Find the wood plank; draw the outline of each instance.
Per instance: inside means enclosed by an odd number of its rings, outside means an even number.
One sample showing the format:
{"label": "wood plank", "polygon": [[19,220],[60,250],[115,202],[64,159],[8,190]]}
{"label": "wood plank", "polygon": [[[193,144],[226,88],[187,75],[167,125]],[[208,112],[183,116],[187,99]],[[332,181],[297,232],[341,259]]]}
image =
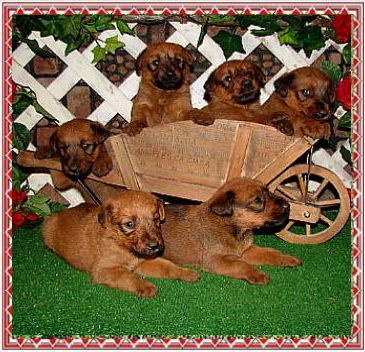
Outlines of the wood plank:
{"label": "wood plank", "polygon": [[118,139],[114,138],[112,142],[111,139],[107,140],[108,150],[109,152],[111,146],[114,152],[113,161],[117,161],[113,166],[117,166],[119,172],[122,177],[122,181],[125,186],[129,189],[138,190],[140,189],[137,179],[133,164],[132,164],[129,153],[124,140],[125,137],[121,134]]}
{"label": "wood plank", "polygon": [[264,184],[268,184],[280,174],[289,166],[302,155],[311,148],[312,144],[304,138],[299,138],[286,150],[282,154],[278,155],[262,170],[255,175],[254,174],[254,178],[264,183]]}
{"label": "wood plank", "polygon": [[157,179],[153,177],[142,175],[138,175],[138,178],[140,186],[143,191],[156,193],[160,194],[169,195],[176,197],[199,201],[204,201],[208,199],[213,195],[217,188],[213,188],[200,185],[190,184],[169,179]]}
{"label": "wood plank", "polygon": [[238,125],[237,127],[236,140],[233,146],[231,156],[230,156],[227,170],[226,174],[225,181],[228,181],[236,177],[241,176],[245,158],[246,158],[247,147],[251,136],[251,130],[247,127],[243,125]]}

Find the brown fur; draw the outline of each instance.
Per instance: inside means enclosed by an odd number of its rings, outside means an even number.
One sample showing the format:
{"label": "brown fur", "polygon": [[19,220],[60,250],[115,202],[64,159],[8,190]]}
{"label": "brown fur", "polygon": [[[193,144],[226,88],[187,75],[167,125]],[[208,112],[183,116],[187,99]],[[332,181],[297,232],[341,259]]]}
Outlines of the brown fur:
{"label": "brown fur", "polygon": [[[215,93],[214,97],[207,106],[202,109],[202,112],[217,119],[229,119],[243,121],[249,121],[274,126],[287,135],[293,135],[298,137],[307,136],[314,138],[328,138],[330,134],[331,105],[334,99],[334,92],[331,80],[323,72],[318,69],[310,67],[303,67],[292,71],[284,75],[274,82],[275,91],[264,105],[260,107],[258,104],[243,106],[234,102],[233,98],[229,99],[229,96],[233,97],[238,88],[236,88],[231,91],[227,90],[223,93],[222,89],[215,88]],[[208,84],[206,88],[208,95],[212,89]],[[308,96],[303,95],[305,91],[309,92]]]}
{"label": "brown fur", "polygon": [[160,223],[164,220],[165,214],[162,202],[149,193],[137,191],[123,191],[110,198],[100,207],[86,203],[46,218],[42,228],[45,244],[66,261],[77,269],[90,273],[93,282],[133,293],[141,297],[151,297],[156,295],[157,289],[154,285],[142,279],[138,274],[154,277],[160,277],[178,279],[186,281],[196,281],[200,278],[197,273],[187,269],[181,268],[165,259],[156,256],[163,250],[163,240],[161,234]]}
{"label": "brown fur", "polygon": [[252,230],[257,228],[283,224],[288,218],[289,205],[283,200],[271,194],[267,190],[260,182],[245,178],[236,178],[226,183],[208,200],[199,205],[166,205],[166,222],[161,226],[165,245],[163,256],[167,259],[180,264],[191,264],[213,273],[246,280],[252,284],[267,284],[268,276],[263,272],[253,267],[252,265],[260,265],[297,266],[301,263],[298,258],[282,253],[274,249],[259,247],[253,244]]}
{"label": "brown fur", "polygon": [[[192,109],[191,104],[189,85],[190,72],[193,64],[193,58],[188,51],[179,45],[170,43],[164,43],[160,44],[153,44],[147,47],[139,56],[136,63],[136,73],[141,76],[141,80],[138,93],[133,102],[131,123],[125,126],[124,131],[130,135],[138,134],[143,128],[173,122],[188,120],[188,112]],[[168,75],[172,75],[171,79]]]}
{"label": "brown fur", "polygon": [[59,157],[61,158],[62,167],[64,175],[57,171],[53,173],[53,180],[56,180],[55,184],[58,189],[67,189],[73,182],[71,178],[78,178],[83,177],[91,172],[99,177],[107,175],[111,170],[113,166],[112,161],[107,152],[104,142],[110,135],[110,132],[100,123],[81,118],[77,118],[66,123],[58,127],[50,139],[49,145],[38,148],[35,154],[35,158],[39,159]]}

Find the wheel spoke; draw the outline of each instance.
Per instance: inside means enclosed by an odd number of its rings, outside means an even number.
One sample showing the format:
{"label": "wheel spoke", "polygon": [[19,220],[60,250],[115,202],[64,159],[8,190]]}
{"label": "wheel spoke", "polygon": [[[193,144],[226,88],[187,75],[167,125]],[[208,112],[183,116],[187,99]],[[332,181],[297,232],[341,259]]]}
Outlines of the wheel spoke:
{"label": "wheel spoke", "polygon": [[326,179],[324,179],[318,188],[315,192],[312,197],[315,201],[327,185],[329,181]]}
{"label": "wheel spoke", "polygon": [[286,225],[283,230],[287,231],[294,225],[294,221],[289,221]]}
{"label": "wheel spoke", "polygon": [[334,222],[327,217],[322,214],[320,214],[319,218],[326,223],[331,226],[333,223]]}
{"label": "wheel spoke", "polygon": [[291,200],[298,200],[298,197],[286,188],[284,186],[280,185],[277,188],[277,190],[286,196]]}
{"label": "wheel spoke", "polygon": [[306,185],[301,174],[297,174],[298,181],[299,185],[299,187],[303,196],[305,196],[307,191],[306,186]]}
{"label": "wheel spoke", "polygon": [[330,206],[334,205],[341,204],[341,200],[339,199],[330,199],[332,200],[327,200],[319,201],[315,202],[315,205],[318,206],[323,207]]}
{"label": "wheel spoke", "polygon": [[306,229],[306,236],[310,236],[311,234],[311,228],[310,224],[307,224],[305,225]]}

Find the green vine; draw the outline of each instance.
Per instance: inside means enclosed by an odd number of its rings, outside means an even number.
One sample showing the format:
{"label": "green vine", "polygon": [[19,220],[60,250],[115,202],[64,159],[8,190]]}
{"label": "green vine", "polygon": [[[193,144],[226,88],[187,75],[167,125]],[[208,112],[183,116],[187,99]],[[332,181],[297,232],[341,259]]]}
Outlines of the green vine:
{"label": "green vine", "polygon": [[115,54],[115,50],[126,45],[119,41],[117,36],[108,39],[104,42],[97,36],[102,32],[106,30],[118,29],[121,34],[126,34],[134,36],[134,32],[121,17],[110,15],[17,15],[13,17],[12,26],[12,45],[14,49],[22,42],[26,43],[34,53],[44,57],[51,57],[55,55],[51,52],[39,47],[37,40],[27,38],[32,31],[38,31],[42,37],[53,36],[55,40],[59,40],[67,44],[65,51],[65,56],[77,49],[94,41],[98,44],[93,50],[94,56],[93,62],[96,63],[105,58],[107,53]]}

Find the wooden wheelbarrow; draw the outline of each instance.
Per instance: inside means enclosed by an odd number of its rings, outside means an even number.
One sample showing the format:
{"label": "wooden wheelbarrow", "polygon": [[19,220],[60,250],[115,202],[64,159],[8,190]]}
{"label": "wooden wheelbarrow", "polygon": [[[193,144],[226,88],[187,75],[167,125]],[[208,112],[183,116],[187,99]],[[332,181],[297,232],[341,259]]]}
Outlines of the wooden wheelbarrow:
{"label": "wooden wheelbarrow", "polygon": [[[270,127],[248,122],[242,122],[223,120],[216,120],[214,124],[208,127],[196,125],[189,121],[163,125],[144,129],[139,135],[132,137],[122,134],[110,137],[105,144],[113,160],[113,169],[107,176],[100,178],[90,174],[87,179],[106,185],[146,191],[198,201],[205,201],[226,181],[239,175],[259,180],[266,184],[270,191],[288,200],[291,208],[289,220],[283,229],[276,234],[290,243],[311,244],[321,243],[335,236],[346,223],[350,212],[350,201],[347,190],[338,176],[325,168],[308,163],[294,164],[298,158],[310,150],[316,141],[306,138],[299,138],[287,136]],[[22,152],[17,159],[20,166],[61,170],[60,162],[56,159],[35,160],[32,152]]]}

